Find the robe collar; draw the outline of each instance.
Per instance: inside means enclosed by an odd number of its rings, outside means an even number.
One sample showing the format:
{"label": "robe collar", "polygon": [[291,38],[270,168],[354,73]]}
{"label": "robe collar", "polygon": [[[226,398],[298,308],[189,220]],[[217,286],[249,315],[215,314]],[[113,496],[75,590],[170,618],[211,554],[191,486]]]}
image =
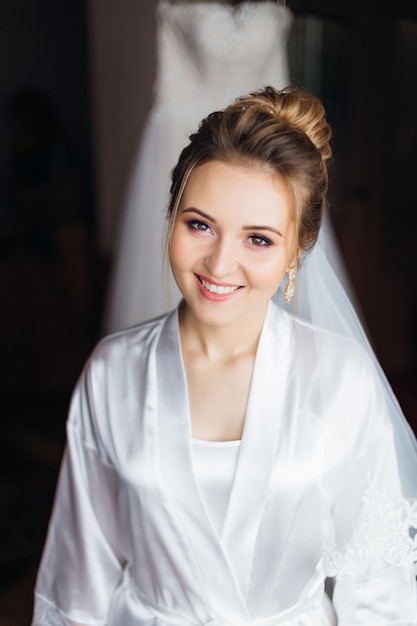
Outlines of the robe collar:
{"label": "robe collar", "polygon": [[[237,465],[224,525],[220,538],[216,533],[205,507],[195,476],[192,459],[192,438],[190,412],[185,370],[182,357],[177,309],[167,317],[157,345],[156,360],[158,404],[159,457],[162,487],[190,549],[194,554],[213,607],[219,606],[222,618],[235,621],[238,616],[243,620],[248,619],[247,597],[250,585],[250,573],[258,529],[263,515],[278,441],[283,423],[284,399],[288,368],[283,367],[291,339],[291,319],[274,304],[270,302],[258,345]],[[230,616],[226,615],[230,606]]]}

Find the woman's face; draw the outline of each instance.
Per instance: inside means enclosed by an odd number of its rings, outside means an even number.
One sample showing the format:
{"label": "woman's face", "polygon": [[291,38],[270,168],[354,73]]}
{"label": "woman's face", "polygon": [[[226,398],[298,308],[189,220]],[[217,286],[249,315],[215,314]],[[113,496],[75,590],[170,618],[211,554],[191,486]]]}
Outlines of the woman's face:
{"label": "woman's face", "polygon": [[294,234],[293,201],[287,186],[280,177],[256,168],[217,161],[211,161],[194,169],[189,178],[179,205],[173,228],[169,251],[170,262],[175,279],[191,314],[201,323],[218,326],[232,324],[237,322],[263,319],[269,300],[276,290],[289,266]]}

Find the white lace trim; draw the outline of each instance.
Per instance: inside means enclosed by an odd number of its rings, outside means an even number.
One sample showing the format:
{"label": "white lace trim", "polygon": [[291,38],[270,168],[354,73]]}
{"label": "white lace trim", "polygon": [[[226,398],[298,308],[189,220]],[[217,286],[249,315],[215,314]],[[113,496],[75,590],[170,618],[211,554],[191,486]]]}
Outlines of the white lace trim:
{"label": "white lace trim", "polygon": [[64,620],[63,615],[52,605],[46,602],[41,598],[37,597],[36,600],[34,613],[32,622],[32,626],[70,626],[69,622]]}
{"label": "white lace trim", "polygon": [[369,487],[362,498],[363,508],[352,540],[344,553],[337,549],[333,539],[326,537],[323,556],[326,575],[339,579],[346,575],[351,575],[372,558],[378,557],[390,565],[399,565],[407,563],[417,563],[417,501],[411,502],[405,499],[390,499],[371,487]]}

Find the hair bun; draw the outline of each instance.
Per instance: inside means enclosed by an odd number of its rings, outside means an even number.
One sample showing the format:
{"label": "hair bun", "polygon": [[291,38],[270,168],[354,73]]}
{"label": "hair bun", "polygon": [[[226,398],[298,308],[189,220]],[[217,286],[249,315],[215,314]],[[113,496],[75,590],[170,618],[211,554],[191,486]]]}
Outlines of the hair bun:
{"label": "hair bun", "polygon": [[325,110],[320,100],[315,96],[296,87],[287,87],[278,93],[274,107],[281,118],[285,119],[289,125],[293,126],[305,133],[320,152],[323,160],[328,160],[331,156],[332,152],[330,144],[330,140],[332,135],[332,130],[325,117]]}
{"label": "hair bun", "polygon": [[[330,143],[332,131],[325,117],[325,110],[320,100],[312,94],[294,86],[290,86],[278,91],[272,87],[268,86],[263,89],[250,95],[250,102],[251,106],[258,104],[262,109],[294,129],[304,133],[310,140],[320,153],[323,161],[328,160],[332,154]],[[247,97],[243,97],[239,102],[241,106],[245,106]]]}

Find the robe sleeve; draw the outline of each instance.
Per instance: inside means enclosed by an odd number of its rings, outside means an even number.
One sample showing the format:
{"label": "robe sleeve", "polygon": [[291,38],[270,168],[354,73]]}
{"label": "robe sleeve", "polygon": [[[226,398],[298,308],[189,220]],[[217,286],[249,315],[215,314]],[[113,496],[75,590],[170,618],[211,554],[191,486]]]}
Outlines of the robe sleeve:
{"label": "robe sleeve", "polygon": [[117,503],[118,481],[116,472],[101,448],[88,380],[88,373],[84,371],[73,395],[67,429],[67,444],[61,467],[52,515],[36,584],[33,626],[76,626],[84,624],[106,625],[112,593],[122,577],[123,560],[118,548],[117,537]]}
{"label": "robe sleeve", "polygon": [[396,445],[392,424],[388,416],[386,404],[370,371],[365,365],[355,385],[355,400],[346,402],[357,415],[351,415],[350,423],[342,429],[343,441],[349,452],[333,478],[343,485],[332,507],[332,545],[327,555],[330,574],[335,577],[333,604],[337,614],[338,626],[417,626],[417,599],[415,574],[413,564],[416,554],[415,537],[417,516],[416,504],[404,497],[399,470]]}

